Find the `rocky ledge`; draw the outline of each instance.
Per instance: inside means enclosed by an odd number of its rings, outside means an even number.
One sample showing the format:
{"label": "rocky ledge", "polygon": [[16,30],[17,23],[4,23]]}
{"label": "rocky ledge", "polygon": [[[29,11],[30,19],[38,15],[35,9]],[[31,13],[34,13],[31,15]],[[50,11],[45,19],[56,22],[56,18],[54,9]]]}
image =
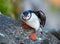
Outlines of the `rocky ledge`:
{"label": "rocky ledge", "polygon": [[48,32],[47,33],[45,32],[39,33],[41,32],[37,32],[37,40],[36,41],[32,41],[29,37],[29,35],[33,33],[34,31],[35,30],[31,28],[26,30],[26,29],[23,28],[24,23],[22,22],[18,22],[10,17],[5,16],[1,14],[0,15],[0,44],[60,44],[60,40],[58,39],[52,34]]}

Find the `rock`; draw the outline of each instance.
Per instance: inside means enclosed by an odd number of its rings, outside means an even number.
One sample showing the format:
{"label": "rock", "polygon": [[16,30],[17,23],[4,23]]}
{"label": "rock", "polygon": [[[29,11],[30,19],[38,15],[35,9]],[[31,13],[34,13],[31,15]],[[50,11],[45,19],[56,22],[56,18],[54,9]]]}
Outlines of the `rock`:
{"label": "rock", "polygon": [[48,32],[47,35],[45,32],[39,33],[41,32],[37,32],[37,40],[36,41],[32,41],[29,37],[29,35],[33,33],[34,31],[35,30],[31,28],[27,30],[26,31],[23,27],[24,23],[22,22],[18,22],[10,17],[4,16],[5,15],[0,15],[0,44],[60,44],[60,40],[58,40],[55,36]]}

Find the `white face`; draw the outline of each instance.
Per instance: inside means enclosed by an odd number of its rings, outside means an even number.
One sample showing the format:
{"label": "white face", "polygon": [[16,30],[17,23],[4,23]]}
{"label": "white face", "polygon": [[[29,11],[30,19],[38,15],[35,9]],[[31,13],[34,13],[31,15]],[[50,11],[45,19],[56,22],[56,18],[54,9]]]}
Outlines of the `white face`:
{"label": "white face", "polygon": [[31,14],[29,13],[26,18],[28,20],[30,18]]}
{"label": "white face", "polygon": [[23,16],[22,16],[24,20],[29,20],[31,16],[30,12],[29,14],[25,16],[23,13]]}

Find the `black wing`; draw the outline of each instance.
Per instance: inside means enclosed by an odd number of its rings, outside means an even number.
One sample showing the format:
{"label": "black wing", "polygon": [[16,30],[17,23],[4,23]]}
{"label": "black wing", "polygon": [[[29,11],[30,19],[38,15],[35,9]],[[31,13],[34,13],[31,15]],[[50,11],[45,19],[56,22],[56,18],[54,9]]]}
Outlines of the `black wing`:
{"label": "black wing", "polygon": [[45,12],[43,12],[40,10],[35,12],[38,17],[41,21],[40,23],[44,28],[46,21],[46,17],[44,13]]}

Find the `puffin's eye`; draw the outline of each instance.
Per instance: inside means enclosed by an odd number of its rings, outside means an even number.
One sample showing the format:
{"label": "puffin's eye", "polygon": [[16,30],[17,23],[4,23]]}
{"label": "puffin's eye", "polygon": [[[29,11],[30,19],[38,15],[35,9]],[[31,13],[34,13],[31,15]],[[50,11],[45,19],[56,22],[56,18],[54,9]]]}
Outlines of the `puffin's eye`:
{"label": "puffin's eye", "polygon": [[29,16],[28,15],[28,17],[29,17]]}

